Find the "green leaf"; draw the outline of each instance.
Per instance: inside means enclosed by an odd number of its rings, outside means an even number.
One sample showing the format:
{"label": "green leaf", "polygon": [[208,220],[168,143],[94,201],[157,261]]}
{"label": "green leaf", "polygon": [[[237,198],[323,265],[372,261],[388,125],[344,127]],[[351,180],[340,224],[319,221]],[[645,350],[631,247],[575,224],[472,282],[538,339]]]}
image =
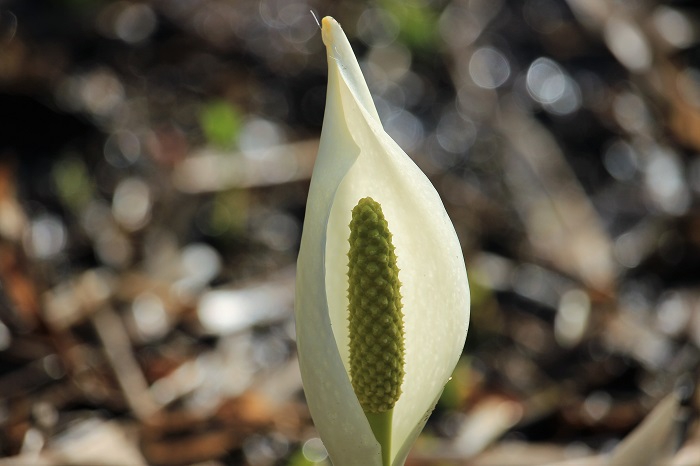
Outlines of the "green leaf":
{"label": "green leaf", "polygon": [[52,173],[53,181],[58,195],[65,205],[74,212],[79,210],[87,204],[91,198],[93,193],[93,188],[87,168],[82,160],[75,156],[69,156],[60,160],[53,166]]}
{"label": "green leaf", "polygon": [[436,46],[438,37],[438,21],[439,17],[438,13],[429,7],[424,0],[382,0],[381,4],[384,9],[396,18],[400,26],[400,40],[413,50],[434,50]]}
{"label": "green leaf", "polygon": [[200,124],[208,142],[221,148],[227,149],[232,147],[236,143],[242,123],[243,117],[240,111],[236,107],[225,101],[219,100],[208,103],[204,106],[200,114]]}
{"label": "green leaf", "polygon": [[442,408],[454,410],[459,408],[464,402],[469,395],[470,383],[470,364],[468,358],[463,356],[459,361],[453,372],[452,376],[445,386],[440,398],[439,404]]}

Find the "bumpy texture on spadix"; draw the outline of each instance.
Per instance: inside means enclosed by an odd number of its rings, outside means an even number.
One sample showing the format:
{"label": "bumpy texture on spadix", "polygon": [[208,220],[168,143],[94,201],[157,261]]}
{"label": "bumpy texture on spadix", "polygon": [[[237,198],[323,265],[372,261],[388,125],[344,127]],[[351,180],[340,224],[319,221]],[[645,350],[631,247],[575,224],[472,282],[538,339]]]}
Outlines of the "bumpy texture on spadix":
{"label": "bumpy texture on spadix", "polygon": [[379,203],[368,197],[360,200],[353,210],[350,225],[348,274],[349,284],[348,291],[349,307],[350,371],[353,388],[365,413],[383,413],[393,408],[400,395],[404,374],[404,343],[403,318],[400,289],[399,273],[391,234]]}

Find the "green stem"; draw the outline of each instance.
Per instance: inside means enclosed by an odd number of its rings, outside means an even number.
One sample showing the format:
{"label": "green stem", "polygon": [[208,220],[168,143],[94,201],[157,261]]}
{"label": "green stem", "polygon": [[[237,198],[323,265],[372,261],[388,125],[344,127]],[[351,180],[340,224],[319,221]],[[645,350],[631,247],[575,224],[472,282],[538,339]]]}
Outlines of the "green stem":
{"label": "green stem", "polygon": [[382,462],[383,466],[391,466],[391,440],[392,428],[393,408],[382,413],[365,413],[375,437],[380,445],[382,454]]}

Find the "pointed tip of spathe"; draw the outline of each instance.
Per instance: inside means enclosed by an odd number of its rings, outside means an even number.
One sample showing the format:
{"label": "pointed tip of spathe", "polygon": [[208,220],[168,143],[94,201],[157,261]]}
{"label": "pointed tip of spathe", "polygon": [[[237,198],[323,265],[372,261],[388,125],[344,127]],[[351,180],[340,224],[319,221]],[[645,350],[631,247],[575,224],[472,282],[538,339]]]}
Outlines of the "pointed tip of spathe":
{"label": "pointed tip of spathe", "polygon": [[326,16],[322,19],[321,24],[322,36],[324,44],[328,47],[334,42],[334,38],[337,34],[338,30],[343,31],[340,25],[332,16]]}
{"label": "pointed tip of spathe", "polygon": [[331,77],[331,69],[335,69],[354,95],[357,102],[369,112],[370,116],[379,123],[380,119],[356,57],[353,51],[350,43],[340,24],[333,17],[327,16],[322,19],[321,24],[322,38],[325,45],[328,59],[329,71],[329,79],[336,79]]}
{"label": "pointed tip of spathe", "polygon": [[329,16],[325,16],[322,20],[322,28],[325,28],[330,27],[334,24],[338,25],[338,23],[333,17]]}

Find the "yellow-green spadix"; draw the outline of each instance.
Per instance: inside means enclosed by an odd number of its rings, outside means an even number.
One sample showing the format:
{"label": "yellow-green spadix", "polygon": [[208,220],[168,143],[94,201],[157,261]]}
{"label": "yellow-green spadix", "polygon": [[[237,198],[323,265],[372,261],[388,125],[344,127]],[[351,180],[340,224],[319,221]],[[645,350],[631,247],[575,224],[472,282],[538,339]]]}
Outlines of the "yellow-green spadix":
{"label": "yellow-green spadix", "polygon": [[[326,47],[329,71],[326,106],[319,150],[311,181],[297,269],[296,314],[298,354],[306,398],[316,427],[335,466],[401,466],[427,419],[462,352],[469,322],[469,291],[462,252],[455,232],[436,191],[422,172],[384,130],[352,49],[340,25],[331,17],[322,20],[322,37]],[[390,232],[399,276],[403,323],[403,378],[388,429],[391,445],[383,452],[351,382],[348,257],[352,211],[363,198],[370,198],[380,206]]]}

